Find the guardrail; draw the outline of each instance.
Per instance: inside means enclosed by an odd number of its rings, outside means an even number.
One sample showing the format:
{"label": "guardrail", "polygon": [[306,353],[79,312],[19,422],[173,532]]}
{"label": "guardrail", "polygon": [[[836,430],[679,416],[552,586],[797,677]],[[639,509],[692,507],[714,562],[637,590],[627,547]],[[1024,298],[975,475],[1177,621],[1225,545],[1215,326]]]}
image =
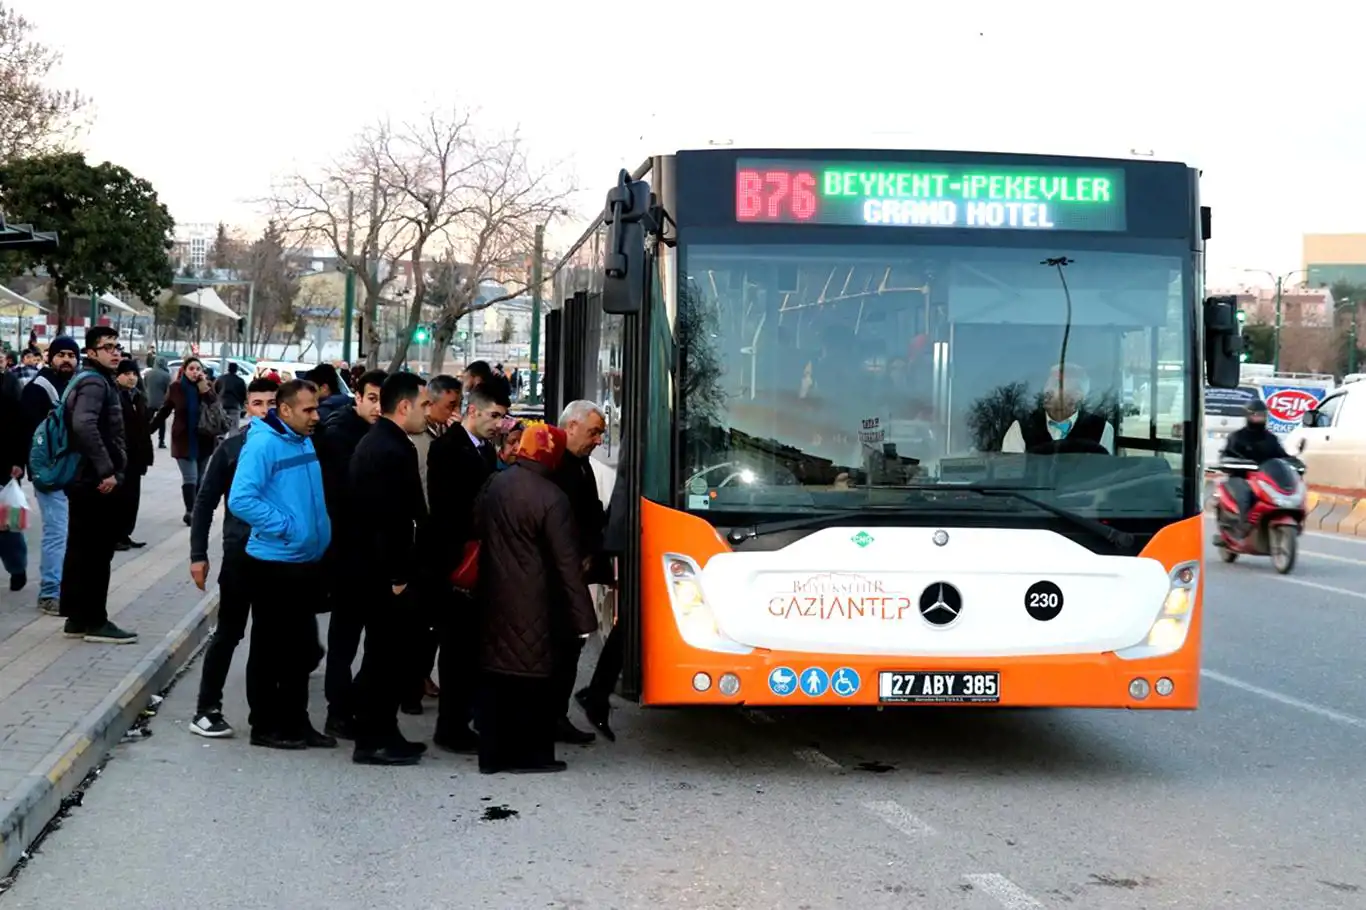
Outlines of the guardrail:
{"label": "guardrail", "polygon": [[[1305,529],[1366,538],[1366,490],[1355,490],[1321,486],[1311,484],[1307,499]],[[1220,474],[1207,470],[1205,478],[1205,511],[1213,511],[1212,497],[1215,480]]]}

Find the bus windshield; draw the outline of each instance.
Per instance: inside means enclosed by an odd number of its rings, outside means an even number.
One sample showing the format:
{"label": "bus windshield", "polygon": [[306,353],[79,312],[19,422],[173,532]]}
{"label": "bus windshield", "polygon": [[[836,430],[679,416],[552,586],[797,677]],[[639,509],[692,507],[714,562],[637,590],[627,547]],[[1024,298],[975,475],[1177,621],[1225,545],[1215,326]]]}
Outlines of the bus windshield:
{"label": "bus windshield", "polygon": [[1170,369],[1192,359],[1187,261],[1176,244],[1167,252],[959,245],[748,244],[681,245],[677,332],[681,348],[682,500],[693,511],[799,513],[811,510],[916,505],[931,491],[963,483],[1016,486],[1059,506],[1091,516],[1172,518],[1182,513],[1182,428],[1189,420],[1188,376]]}

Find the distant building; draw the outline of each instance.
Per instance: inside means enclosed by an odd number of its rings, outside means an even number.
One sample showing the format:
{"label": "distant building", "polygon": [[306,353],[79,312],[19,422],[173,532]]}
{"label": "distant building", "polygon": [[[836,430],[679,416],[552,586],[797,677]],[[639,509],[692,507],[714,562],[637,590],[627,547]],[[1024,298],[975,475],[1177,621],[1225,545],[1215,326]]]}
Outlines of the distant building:
{"label": "distant building", "polygon": [[1366,285],[1366,233],[1304,234],[1302,240],[1302,266],[1307,276],[1304,280],[1307,286],[1313,288],[1327,287],[1337,282],[1346,282],[1356,285]]}
{"label": "distant building", "polygon": [[[1334,309],[1331,293],[1325,288],[1284,288],[1281,296],[1282,326],[1330,326]],[[1250,324],[1275,325],[1276,293],[1273,288],[1245,287],[1238,288],[1208,289],[1209,294],[1237,296],[1239,308],[1247,314],[1247,320]]]}
{"label": "distant building", "polygon": [[178,271],[188,267],[197,272],[205,267],[218,232],[218,223],[176,223],[171,256]]}

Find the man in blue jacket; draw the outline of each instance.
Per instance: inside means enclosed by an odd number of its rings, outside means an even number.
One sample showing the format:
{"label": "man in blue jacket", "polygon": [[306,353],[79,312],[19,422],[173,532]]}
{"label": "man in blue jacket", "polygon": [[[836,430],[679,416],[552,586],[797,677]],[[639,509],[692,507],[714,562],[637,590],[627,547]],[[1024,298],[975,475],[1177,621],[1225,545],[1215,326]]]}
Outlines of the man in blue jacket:
{"label": "man in blue jacket", "polygon": [[332,748],[337,740],[314,729],[308,717],[308,676],[317,662],[316,608],[325,591],[321,562],[332,538],[324,494],[321,470],[311,436],[319,420],[317,387],[311,382],[297,379],[280,385],[275,408],[249,426],[229,493],[228,508],[252,529],[246,547],[248,574],[253,583],[252,628],[246,675],[252,744],[276,749]]}

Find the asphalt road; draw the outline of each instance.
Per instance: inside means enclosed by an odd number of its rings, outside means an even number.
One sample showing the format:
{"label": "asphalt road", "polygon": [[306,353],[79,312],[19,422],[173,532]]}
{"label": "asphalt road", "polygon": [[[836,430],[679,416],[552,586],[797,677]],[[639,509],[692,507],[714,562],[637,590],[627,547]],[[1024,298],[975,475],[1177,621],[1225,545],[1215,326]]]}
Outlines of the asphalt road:
{"label": "asphalt road", "polygon": [[[250,748],[243,738],[209,743],[186,732],[199,670],[196,665],[163,705],[150,739],[122,747],[83,801],[23,870],[0,908],[322,908],[735,908],[739,910],[1077,908],[1366,908],[1366,668],[1366,543],[1306,535],[1301,564],[1289,579],[1276,576],[1266,560],[1209,565],[1203,706],[1192,714],[1052,711],[724,712],[617,712],[618,743],[566,750],[571,772],[537,779],[478,776],[471,758],[436,756],[411,769],[355,767],[346,752],[273,753]],[[245,719],[241,651],[229,683],[231,719]],[[429,736],[431,713],[404,720],[410,736]],[[321,721],[321,678],[314,678],[316,720]]]}

